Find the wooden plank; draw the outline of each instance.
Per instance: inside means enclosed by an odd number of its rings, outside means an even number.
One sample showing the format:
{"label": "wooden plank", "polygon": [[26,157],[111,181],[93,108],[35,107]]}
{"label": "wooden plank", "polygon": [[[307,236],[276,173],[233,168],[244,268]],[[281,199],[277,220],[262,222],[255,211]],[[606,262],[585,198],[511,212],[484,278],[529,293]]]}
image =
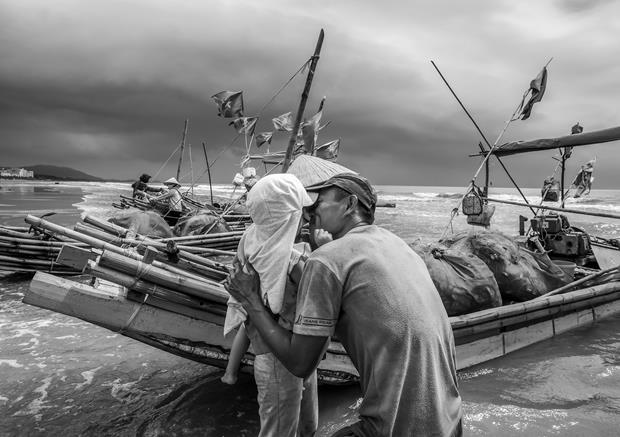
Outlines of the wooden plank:
{"label": "wooden plank", "polygon": [[25,295],[23,302],[81,319],[117,332],[121,331],[145,333],[192,342],[203,342],[212,346],[229,348],[233,338],[225,339],[222,334],[222,327],[205,321],[190,318],[171,312],[129,301],[96,289],[87,285],[38,272]]}
{"label": "wooden plank", "polygon": [[80,272],[83,272],[86,265],[89,260],[95,260],[98,255],[90,250],[72,246],[70,245],[63,245],[56,259],[56,263],[73,268]]}
{"label": "wooden plank", "polygon": [[596,320],[601,319],[620,313],[620,300],[612,302],[598,306],[593,309]]}
{"label": "wooden plank", "polygon": [[456,353],[457,369],[463,369],[504,355],[503,336],[504,335],[500,334],[495,336],[486,338],[469,343],[456,346]]}
{"label": "wooden plank", "polygon": [[580,311],[574,313],[568,314],[554,320],[554,326],[556,335],[570,330],[583,325],[592,324],[594,321],[594,317],[592,309],[588,309]]}
{"label": "wooden plank", "polygon": [[553,323],[552,319],[542,322],[512,331],[504,333],[504,339],[505,353],[509,353],[527,346],[536,343],[554,336]]}

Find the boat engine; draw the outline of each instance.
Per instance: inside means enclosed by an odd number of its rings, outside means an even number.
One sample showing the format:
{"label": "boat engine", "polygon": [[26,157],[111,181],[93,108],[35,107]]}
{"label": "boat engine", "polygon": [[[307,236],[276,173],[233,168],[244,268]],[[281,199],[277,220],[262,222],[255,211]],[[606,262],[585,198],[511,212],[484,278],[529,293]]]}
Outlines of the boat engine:
{"label": "boat engine", "polygon": [[530,220],[532,231],[538,234],[543,246],[550,256],[554,256],[570,258],[582,258],[586,257],[592,253],[588,234],[578,229],[571,227],[565,215],[549,214],[548,215],[535,217]]}

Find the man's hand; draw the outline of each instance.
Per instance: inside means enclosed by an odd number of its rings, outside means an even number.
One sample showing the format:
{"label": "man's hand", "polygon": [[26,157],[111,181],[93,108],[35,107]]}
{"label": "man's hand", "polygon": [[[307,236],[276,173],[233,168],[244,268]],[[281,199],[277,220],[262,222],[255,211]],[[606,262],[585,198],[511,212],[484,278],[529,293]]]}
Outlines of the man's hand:
{"label": "man's hand", "polygon": [[229,276],[224,283],[225,287],[231,295],[243,305],[247,309],[264,306],[261,300],[260,293],[260,279],[258,274],[248,262],[245,267],[245,271],[238,258],[234,258],[233,269]]}

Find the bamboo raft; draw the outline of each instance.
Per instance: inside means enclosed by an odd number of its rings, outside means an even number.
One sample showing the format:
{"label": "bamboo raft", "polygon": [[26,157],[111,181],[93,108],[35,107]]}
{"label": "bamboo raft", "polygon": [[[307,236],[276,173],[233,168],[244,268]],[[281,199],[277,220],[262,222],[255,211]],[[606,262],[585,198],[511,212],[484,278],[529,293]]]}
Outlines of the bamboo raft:
{"label": "bamboo raft", "polygon": [[221,279],[225,276],[227,270],[223,264],[207,260],[216,257],[231,257],[235,252],[243,230],[193,236],[162,238],[152,238],[130,232],[126,229],[93,216],[85,215],[82,223],[77,223],[72,230],[33,216],[25,218],[31,227],[12,227],[0,226],[0,271],[11,272],[29,272],[44,271],[64,275],[75,275],[81,273],[81,269],[58,262],[58,256],[64,246],[87,250],[91,248],[117,250],[121,253],[127,252],[127,248],[132,248],[139,258],[146,250],[159,250],[159,259],[166,259],[168,255],[168,246],[172,241],[180,259],[176,262],[177,266],[190,272],[195,271]]}

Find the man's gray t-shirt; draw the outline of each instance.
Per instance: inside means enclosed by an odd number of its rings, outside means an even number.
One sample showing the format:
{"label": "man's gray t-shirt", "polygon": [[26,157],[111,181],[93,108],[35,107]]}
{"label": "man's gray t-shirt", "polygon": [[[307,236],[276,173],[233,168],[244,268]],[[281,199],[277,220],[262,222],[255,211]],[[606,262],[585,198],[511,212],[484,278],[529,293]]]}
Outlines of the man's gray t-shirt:
{"label": "man's gray t-shirt", "polygon": [[338,336],[360,374],[360,380],[364,399],[360,408],[360,416],[365,434],[383,436],[437,435],[449,437],[456,429],[461,417],[461,401],[457,387],[454,340],[447,315],[424,262],[404,241],[390,232],[374,225],[356,227],[341,238],[324,245],[311,254],[305,266],[298,292],[296,318],[293,332],[297,334],[320,336]]}

